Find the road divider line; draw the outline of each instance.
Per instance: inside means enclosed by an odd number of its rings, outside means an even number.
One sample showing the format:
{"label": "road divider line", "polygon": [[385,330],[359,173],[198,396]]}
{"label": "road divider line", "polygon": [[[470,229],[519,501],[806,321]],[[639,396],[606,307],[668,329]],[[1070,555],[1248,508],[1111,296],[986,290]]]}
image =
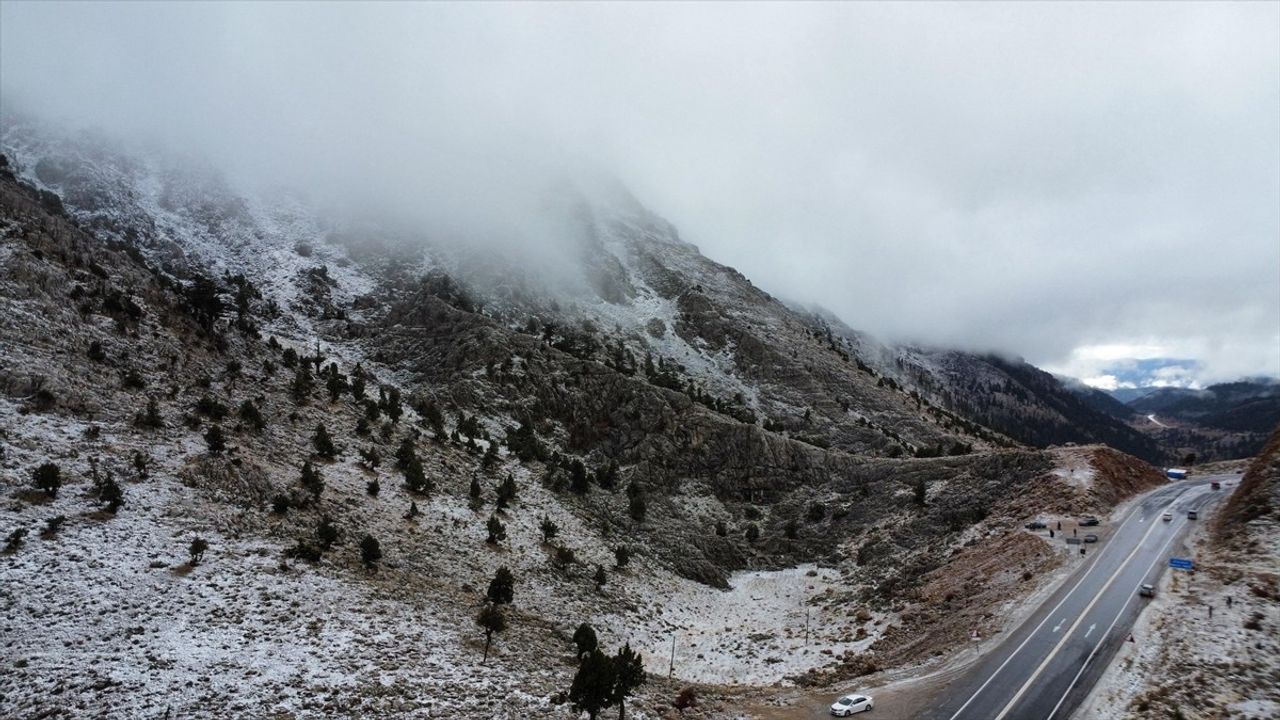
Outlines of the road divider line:
{"label": "road divider line", "polygon": [[[1088,666],[1103,643],[1110,634],[1132,600],[1137,591],[1131,591],[1128,597],[1106,630],[1095,645],[1068,687],[1045,720],[1052,720]],[[1143,579],[1155,568],[1159,566],[1169,546],[1178,535],[1182,528],[1188,525],[1189,521],[1183,520],[1179,527],[1164,544],[1152,564],[1144,574]]]}
{"label": "road divider line", "polygon": [[[1072,625],[1013,697],[993,720],[1003,720],[1012,708],[1021,698],[1065,644],[1071,635],[1080,624],[1088,613],[1115,580],[1124,570],[1127,565],[1140,550],[1152,533],[1163,525],[1159,523],[1153,523],[1141,539],[1115,570],[1101,589],[1097,592]],[[1181,492],[1169,501],[1171,505],[1181,494]]]}
{"label": "road divider line", "polygon": [[[1046,623],[1074,593],[1098,565],[1102,557],[1113,545],[1110,543],[1093,557],[1088,568],[1076,583],[1059,602],[1037,625],[1018,646],[952,716],[949,720],[956,720],[973,701],[1004,669]],[[1135,508],[1116,530],[1113,537],[1118,536],[1126,525],[1136,516],[1136,503]]]}

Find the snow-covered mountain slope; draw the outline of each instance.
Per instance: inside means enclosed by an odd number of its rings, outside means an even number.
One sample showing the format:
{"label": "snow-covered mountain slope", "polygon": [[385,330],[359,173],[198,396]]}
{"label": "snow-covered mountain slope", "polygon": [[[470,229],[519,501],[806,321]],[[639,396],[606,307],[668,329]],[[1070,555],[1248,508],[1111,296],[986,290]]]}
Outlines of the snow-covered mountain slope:
{"label": "snow-covered mountain slope", "polygon": [[[658,218],[614,196],[580,209],[581,282],[554,289],[495,261],[482,265],[449,248],[379,250],[376,225],[360,243],[302,209],[241,198],[216,180],[77,144],[43,146],[10,133],[4,135],[22,161],[0,172],[0,516],[3,628],[0,715],[78,714],[228,717],[289,716],[490,717],[497,707],[523,717],[557,716],[574,673],[573,630],[589,621],[610,653],[630,641],[654,674],[628,706],[634,717],[657,717],[685,682],[701,682],[705,717],[733,716],[727,680],[785,684],[864,672],[870,655],[913,661],[964,638],[948,630],[933,644],[919,641],[947,621],[999,625],[991,604],[1034,589],[1017,562],[1054,563],[1048,547],[1030,546],[1018,527],[1032,509],[1017,498],[1049,497],[1062,512],[1098,511],[1099,499],[1054,475],[1055,455],[1023,448],[993,450],[1009,440],[919,398],[862,359],[818,318],[787,308],[734,272],[704,258]],[[1011,563],[946,617],[922,610],[921,588],[947,580],[964,546],[980,536],[991,563]],[[515,576],[515,592],[487,662],[477,618],[491,578],[505,565]],[[791,626],[803,610],[819,626],[811,653]],[[674,635],[681,650],[674,681],[659,672]],[[723,610],[763,592],[769,601],[727,620]]]}

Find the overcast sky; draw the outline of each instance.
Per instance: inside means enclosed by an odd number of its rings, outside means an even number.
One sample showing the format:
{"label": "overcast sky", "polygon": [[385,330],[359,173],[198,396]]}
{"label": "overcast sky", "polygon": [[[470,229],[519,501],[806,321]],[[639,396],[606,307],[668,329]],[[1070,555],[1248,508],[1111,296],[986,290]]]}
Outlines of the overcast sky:
{"label": "overcast sky", "polygon": [[1112,363],[1146,356],[1199,360],[1201,382],[1250,374],[1280,375],[1280,3],[894,4],[474,4],[96,4],[0,3],[0,103],[190,149],[242,176],[318,187],[357,186],[427,214],[441,227],[519,226],[532,197],[551,178],[587,167],[615,174],[712,258],[736,267],[774,294],[825,305],[854,326],[884,337],[1014,353],[1055,371],[1101,379]]}

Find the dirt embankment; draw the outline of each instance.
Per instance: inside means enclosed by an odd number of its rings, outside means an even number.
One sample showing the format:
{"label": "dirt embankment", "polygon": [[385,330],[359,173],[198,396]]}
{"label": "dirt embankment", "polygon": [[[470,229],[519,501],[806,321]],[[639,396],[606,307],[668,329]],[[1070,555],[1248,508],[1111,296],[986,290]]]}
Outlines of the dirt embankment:
{"label": "dirt embankment", "polygon": [[1276,429],[1259,455],[1250,463],[1239,484],[1219,514],[1214,526],[1213,541],[1216,546],[1226,549],[1240,549],[1256,543],[1258,539],[1250,537],[1249,524],[1268,517],[1274,518],[1280,509],[1280,428]]}
{"label": "dirt embankment", "polygon": [[985,639],[1010,630],[1010,606],[1061,578],[1073,553],[1058,539],[1049,539],[1047,531],[1029,532],[1022,527],[1029,520],[1038,518],[1073,526],[1081,515],[1093,514],[1106,518],[1122,501],[1167,482],[1163,474],[1146,462],[1105,446],[1064,447],[1051,452],[1058,465],[995,504],[987,518],[960,537],[940,566],[928,572],[896,609],[901,617],[868,652],[844,657],[840,663],[801,679],[804,684],[820,685],[941,656],[971,641],[974,633]]}

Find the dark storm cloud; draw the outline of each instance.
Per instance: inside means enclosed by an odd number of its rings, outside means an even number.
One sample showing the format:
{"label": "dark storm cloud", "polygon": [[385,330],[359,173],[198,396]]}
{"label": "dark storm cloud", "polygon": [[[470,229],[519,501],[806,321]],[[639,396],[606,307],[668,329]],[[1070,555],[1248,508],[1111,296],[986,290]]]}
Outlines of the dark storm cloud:
{"label": "dark storm cloud", "polygon": [[1,8],[0,76],[6,101],[205,154],[247,178],[289,183],[358,203],[372,200],[411,214],[433,230],[461,236],[524,236],[552,248],[554,230],[532,224],[551,180],[603,172],[617,175],[714,259],[731,264],[779,295],[825,304],[853,325],[886,336],[1016,353],[1063,371],[1087,376],[1099,356],[1153,354],[1200,359],[1207,379],[1280,371],[1280,6],[1273,4],[893,4],[737,5],[143,4],[126,6],[6,3]]}

